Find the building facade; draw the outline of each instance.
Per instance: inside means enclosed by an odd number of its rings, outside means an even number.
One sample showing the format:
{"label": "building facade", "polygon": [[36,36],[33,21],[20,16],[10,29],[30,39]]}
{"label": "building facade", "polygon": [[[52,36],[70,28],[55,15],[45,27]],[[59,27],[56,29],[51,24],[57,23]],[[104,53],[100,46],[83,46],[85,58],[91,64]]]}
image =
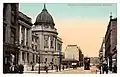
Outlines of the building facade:
{"label": "building facade", "polygon": [[39,37],[38,42],[39,46],[38,47],[38,53],[40,56],[40,63],[44,64],[50,67],[49,68],[49,69],[54,68],[55,65],[59,66],[60,64],[60,57],[61,59],[60,55],[62,50],[61,51],[62,45],[62,39],[57,36],[58,34],[56,27],[55,29],[55,24],[53,19],[52,17],[48,12],[44,3],[44,7],[41,13],[37,16],[36,20],[32,29],[32,33],[37,35]]}
{"label": "building facade", "polygon": [[99,51],[99,59],[100,63],[99,63],[101,67],[103,64],[107,64],[107,62],[105,56],[105,39],[103,37],[103,43],[102,41],[101,47]]}
{"label": "building facade", "polygon": [[74,61],[78,61],[78,66],[83,66],[83,59],[84,55],[83,55],[81,50],[80,49],[77,45],[67,45],[67,46],[64,53],[65,53],[65,62],[67,60]]}
{"label": "building facade", "polygon": [[19,21],[18,19],[19,25],[19,63],[21,63],[25,65],[24,67],[26,68],[23,70],[27,70],[26,67],[32,63],[34,62],[33,59],[34,56],[33,56],[35,53],[32,48],[32,22],[31,21],[32,19],[21,12],[19,12]]}
{"label": "building facade", "polygon": [[112,18],[112,16],[110,16],[110,19],[107,29],[105,36],[105,54],[108,64],[109,70],[112,71],[112,67],[115,65],[117,65],[117,18]]}
{"label": "building facade", "polygon": [[32,65],[36,66],[39,62],[42,66],[42,63],[44,66],[48,66],[49,69],[55,69],[57,65],[61,70],[62,54],[62,40],[58,35],[57,29],[55,28],[55,24],[52,17],[48,12],[44,3],[44,7],[41,13],[37,16],[36,21],[33,27],[32,20],[32,19],[26,15],[19,11],[19,4],[15,3],[5,3],[3,7],[3,72],[5,72],[6,73],[8,69],[7,65],[10,60],[8,59],[12,56],[14,56],[14,63],[17,64],[23,64],[24,66],[24,71],[29,71],[32,69]]}
{"label": "building facade", "polygon": [[7,73],[8,69],[7,65],[10,60],[10,56],[11,54],[14,55],[14,59],[15,57],[14,62],[17,63],[18,63],[18,57],[19,59],[18,54],[19,56],[19,50],[18,46],[19,42],[18,44],[19,40],[19,35],[18,31],[19,33],[18,28],[18,16],[19,14],[18,9],[19,11],[18,7],[19,9],[19,4],[15,3],[4,3],[3,6],[3,72],[6,73]]}

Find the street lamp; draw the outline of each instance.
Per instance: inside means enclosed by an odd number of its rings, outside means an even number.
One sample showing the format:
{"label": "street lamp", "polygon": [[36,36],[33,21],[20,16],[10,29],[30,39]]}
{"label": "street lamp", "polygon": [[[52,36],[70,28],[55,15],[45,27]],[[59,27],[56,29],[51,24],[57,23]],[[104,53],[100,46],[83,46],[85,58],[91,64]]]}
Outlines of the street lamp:
{"label": "street lamp", "polygon": [[39,67],[38,74],[40,74],[40,54],[38,55],[39,59]]}

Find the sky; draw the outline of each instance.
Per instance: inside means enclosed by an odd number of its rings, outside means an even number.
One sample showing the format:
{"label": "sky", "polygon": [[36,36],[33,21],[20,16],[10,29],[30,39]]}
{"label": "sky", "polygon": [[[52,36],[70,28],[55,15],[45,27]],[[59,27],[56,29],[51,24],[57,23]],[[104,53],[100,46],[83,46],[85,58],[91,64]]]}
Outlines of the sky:
{"label": "sky", "polygon": [[[60,37],[61,37],[63,42],[62,47],[62,51],[64,52],[67,45],[71,44],[73,45],[77,45],[79,46],[81,50],[85,57],[86,56],[94,57],[98,56],[102,41],[104,36],[107,29],[108,23],[110,18],[109,18],[111,11],[112,13],[113,18],[116,17],[117,17],[117,5],[112,3],[108,4],[99,3],[93,4],[92,3],[90,4],[81,3],[77,4],[70,3],[46,3],[46,7],[48,11],[51,15],[52,16],[55,23],[55,27],[56,27],[59,34],[57,35]],[[21,9],[19,10],[28,16],[28,17],[32,18],[32,23],[34,23],[38,14],[41,12],[44,6],[44,4],[42,3],[20,3],[19,9]]]}

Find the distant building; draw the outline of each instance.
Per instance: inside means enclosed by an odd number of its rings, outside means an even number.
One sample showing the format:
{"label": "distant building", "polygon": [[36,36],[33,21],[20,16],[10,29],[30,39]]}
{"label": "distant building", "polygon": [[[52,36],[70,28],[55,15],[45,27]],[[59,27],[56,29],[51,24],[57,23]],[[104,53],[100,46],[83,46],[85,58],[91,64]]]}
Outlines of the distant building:
{"label": "distant building", "polygon": [[110,18],[110,19],[107,29],[105,36],[105,54],[108,64],[109,69],[112,71],[112,67],[115,65],[117,65],[117,18],[115,18],[113,19],[111,15]]}
{"label": "distant building", "polygon": [[90,63],[94,65],[99,65],[99,57],[90,57]]}
{"label": "distant building", "polygon": [[[83,57],[84,57],[79,47],[77,45],[67,45],[66,49],[66,48],[64,53],[65,53],[65,60],[62,61],[67,61],[67,60],[70,60],[70,61],[76,61],[77,63],[78,63],[78,66],[82,66],[83,65]],[[78,61],[78,62],[77,62]]]}

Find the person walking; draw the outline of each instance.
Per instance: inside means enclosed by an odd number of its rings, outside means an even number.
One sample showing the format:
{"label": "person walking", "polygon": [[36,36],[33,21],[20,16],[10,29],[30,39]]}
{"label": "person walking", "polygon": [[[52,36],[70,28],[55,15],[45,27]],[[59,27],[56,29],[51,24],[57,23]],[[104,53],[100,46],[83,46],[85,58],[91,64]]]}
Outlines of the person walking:
{"label": "person walking", "polygon": [[56,64],[56,70],[58,73],[58,66]]}
{"label": "person walking", "polygon": [[24,68],[24,67],[21,63],[19,66],[19,73],[22,74],[23,74]]}
{"label": "person walking", "polygon": [[45,68],[46,73],[48,73],[48,67],[47,66],[43,67]]}
{"label": "person walking", "polygon": [[64,64],[62,68],[64,71]]}

